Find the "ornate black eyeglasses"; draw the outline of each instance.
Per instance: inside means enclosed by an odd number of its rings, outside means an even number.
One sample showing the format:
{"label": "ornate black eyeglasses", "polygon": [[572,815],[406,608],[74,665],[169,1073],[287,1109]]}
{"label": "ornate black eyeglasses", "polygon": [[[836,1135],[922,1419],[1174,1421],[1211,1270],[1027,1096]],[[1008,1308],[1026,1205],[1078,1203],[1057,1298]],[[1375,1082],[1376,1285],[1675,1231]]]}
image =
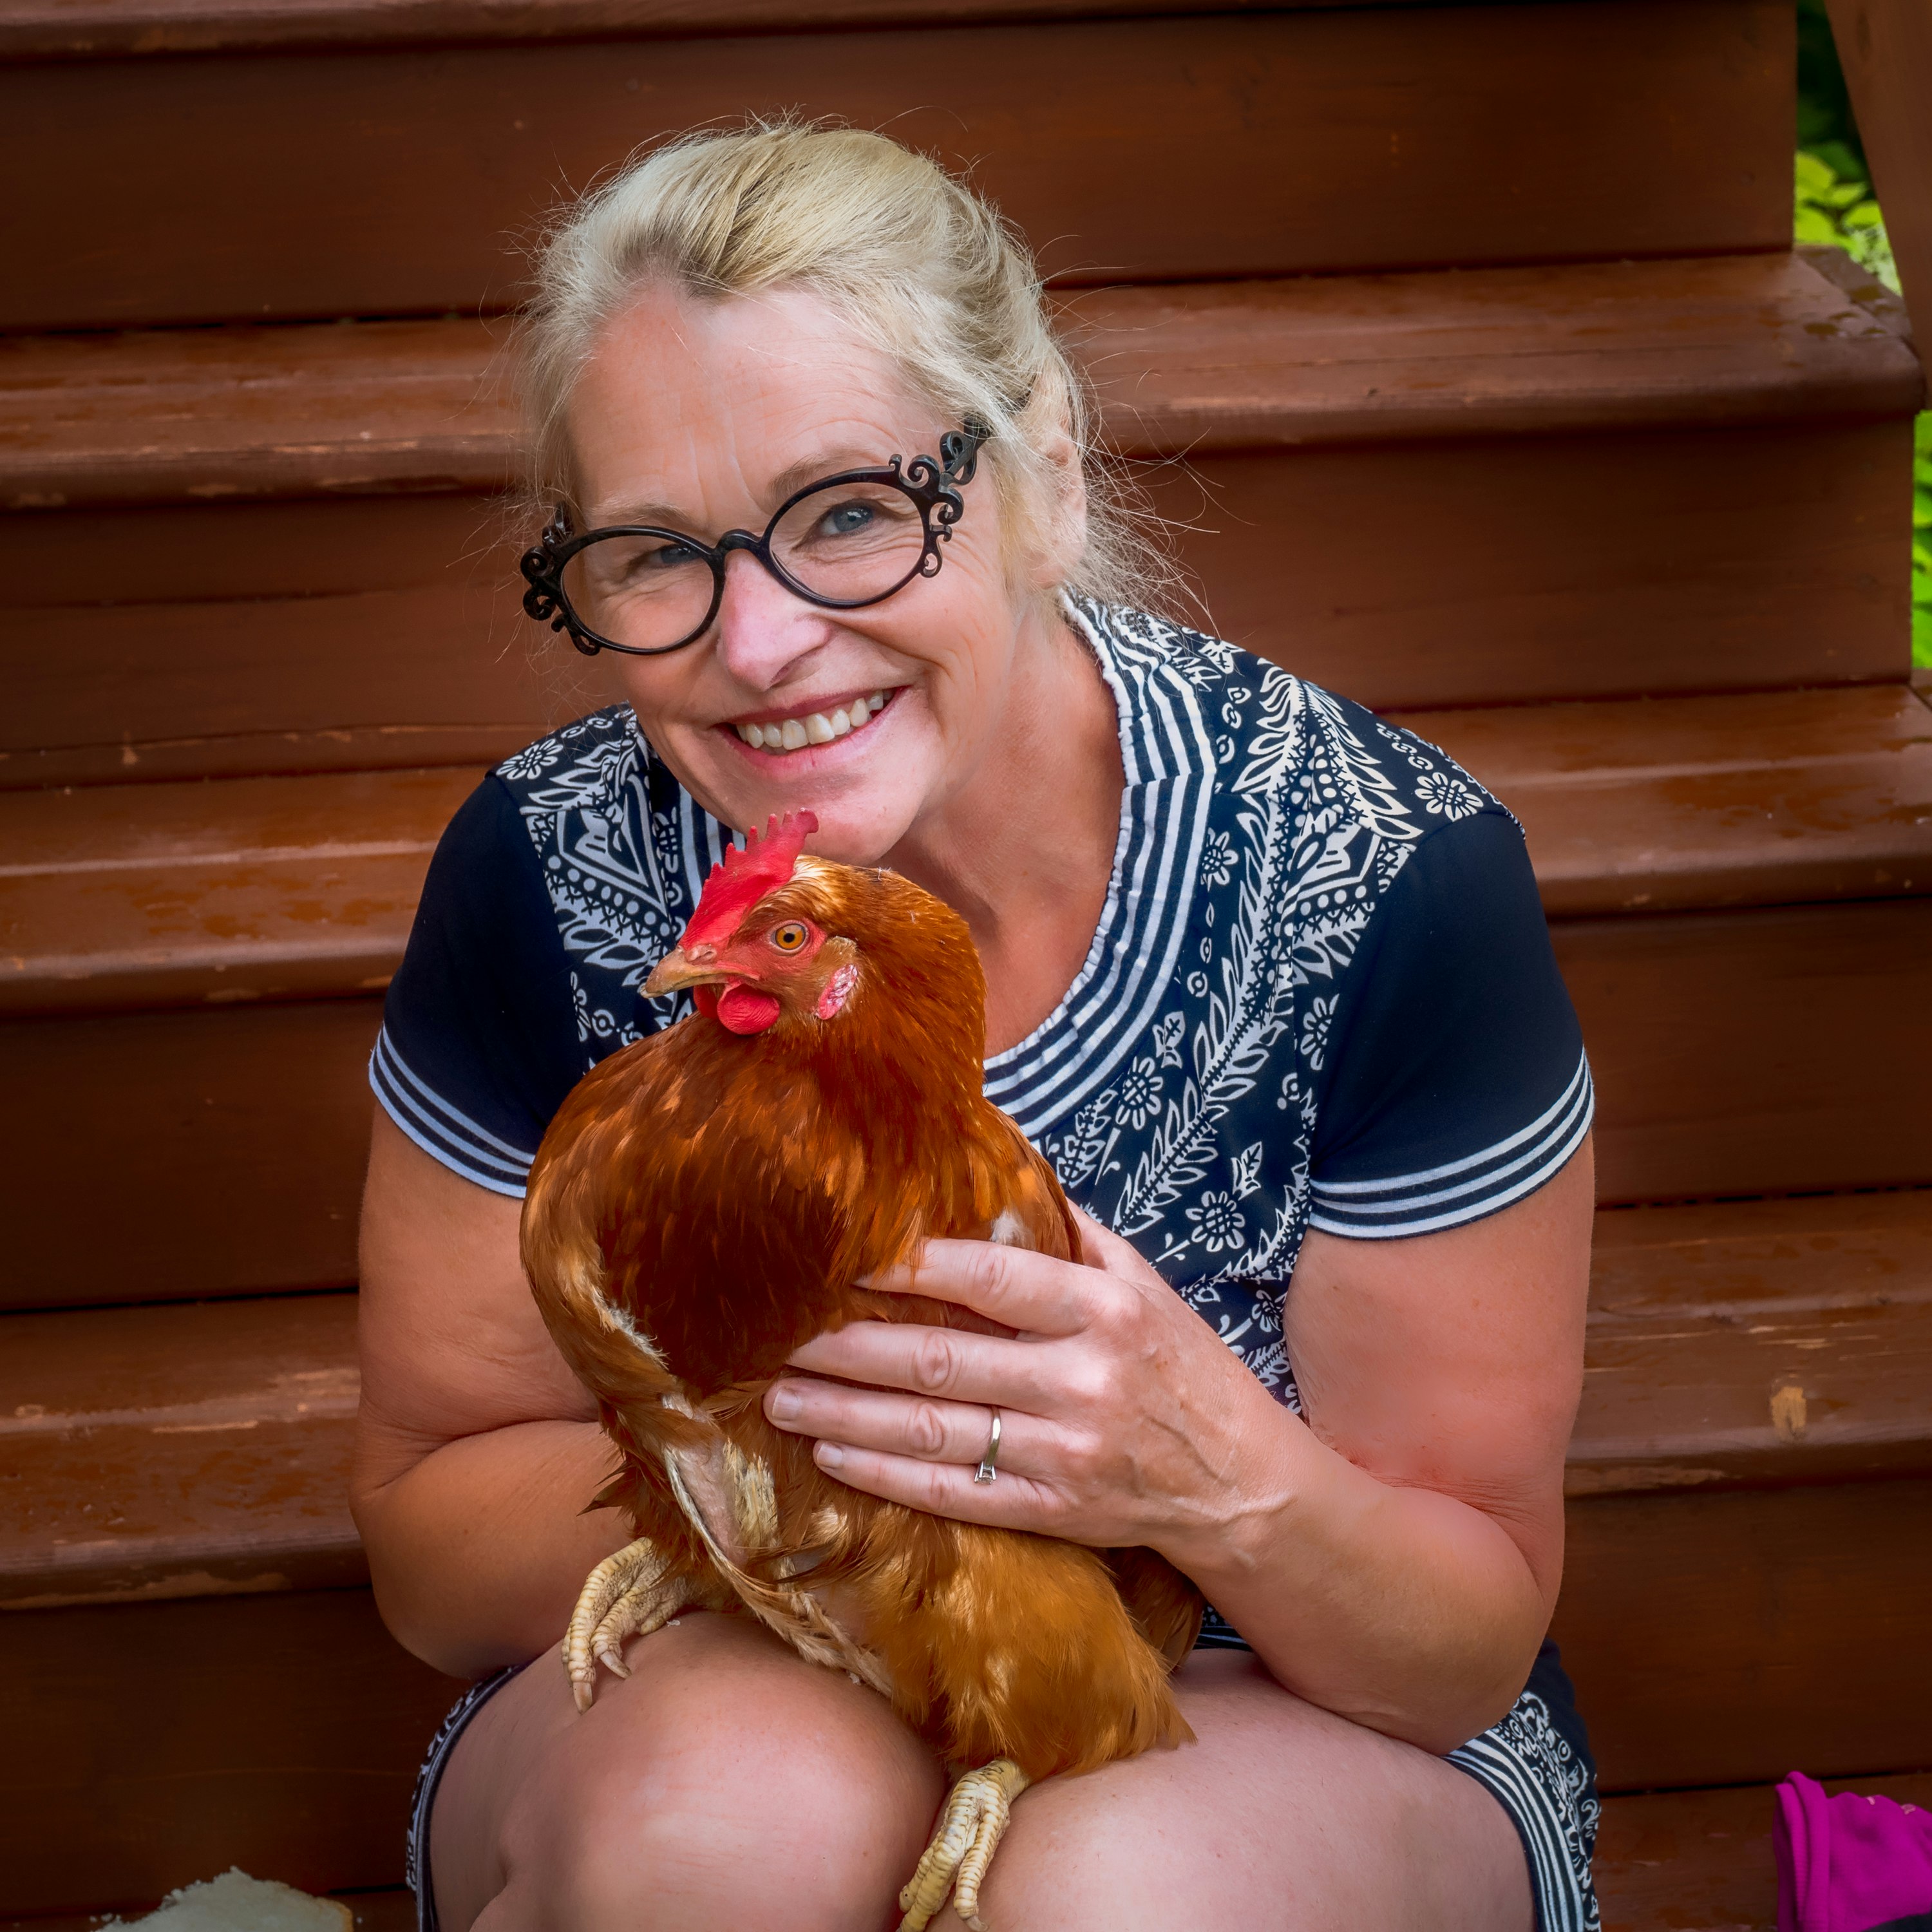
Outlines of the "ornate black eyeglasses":
{"label": "ornate black eyeglasses", "polygon": [[589,656],[605,648],[635,656],[665,654],[695,643],[713,623],[724,593],[726,565],[733,550],[748,551],[778,582],[811,604],[834,610],[858,609],[883,602],[917,577],[936,575],[942,561],[941,548],[964,512],[961,489],[974,477],[978,453],[992,432],[972,418],[940,439],[940,454],[843,472],[808,484],[782,504],[761,535],[734,528],[712,545],[682,532],[646,526],[616,526],[573,535],[567,513],[560,506],[538,544],[521,558],[527,614],[569,634],[577,650]]}

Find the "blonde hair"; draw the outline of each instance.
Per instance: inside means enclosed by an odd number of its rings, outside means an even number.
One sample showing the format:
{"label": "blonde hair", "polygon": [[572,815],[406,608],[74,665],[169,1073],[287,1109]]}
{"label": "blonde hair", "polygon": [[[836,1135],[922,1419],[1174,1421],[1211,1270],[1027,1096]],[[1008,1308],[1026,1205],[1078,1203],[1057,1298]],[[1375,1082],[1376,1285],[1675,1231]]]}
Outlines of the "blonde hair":
{"label": "blonde hair", "polygon": [[1053,330],[1030,251],[993,208],[926,157],[874,132],[786,120],[680,137],[639,158],[568,208],[541,245],[535,293],[520,323],[520,363],[530,434],[531,484],[539,504],[576,502],[566,418],[574,384],[601,331],[644,282],[664,278],[703,299],[790,288],[810,292],[891,360],[952,426],[975,417],[994,432],[980,460],[991,470],[1010,528],[1054,511],[1060,487],[1048,450],[1063,429],[1078,449],[1088,490],[1086,545],[1065,586],[1108,601],[1158,608],[1173,579],[1164,532],[1118,468],[1096,446],[1093,402]]}

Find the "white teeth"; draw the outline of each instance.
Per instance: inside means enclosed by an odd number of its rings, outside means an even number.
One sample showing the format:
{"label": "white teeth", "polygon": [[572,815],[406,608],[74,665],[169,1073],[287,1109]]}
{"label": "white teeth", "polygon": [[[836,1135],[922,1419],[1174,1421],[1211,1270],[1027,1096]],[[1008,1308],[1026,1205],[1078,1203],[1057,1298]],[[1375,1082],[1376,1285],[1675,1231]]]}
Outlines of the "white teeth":
{"label": "white teeth", "polygon": [[886,706],[888,694],[882,690],[830,713],[818,712],[778,722],[736,724],[734,728],[742,742],[752,748],[772,751],[792,752],[808,745],[829,744],[857,729]]}

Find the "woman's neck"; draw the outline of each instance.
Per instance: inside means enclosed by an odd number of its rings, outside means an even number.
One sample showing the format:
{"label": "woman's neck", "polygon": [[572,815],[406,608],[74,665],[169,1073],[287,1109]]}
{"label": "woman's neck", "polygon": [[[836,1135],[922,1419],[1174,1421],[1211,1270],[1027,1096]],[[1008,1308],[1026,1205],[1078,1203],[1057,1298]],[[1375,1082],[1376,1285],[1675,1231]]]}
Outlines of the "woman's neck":
{"label": "woman's neck", "polygon": [[966,919],[986,973],[988,1052],[998,1054],[1022,1040],[1052,1013],[1084,963],[1102,910],[1118,840],[1123,777],[1115,701],[1094,658],[1054,607],[1043,607],[1027,619],[994,748],[958,792],[926,818],[887,858],[891,866],[951,904]]}

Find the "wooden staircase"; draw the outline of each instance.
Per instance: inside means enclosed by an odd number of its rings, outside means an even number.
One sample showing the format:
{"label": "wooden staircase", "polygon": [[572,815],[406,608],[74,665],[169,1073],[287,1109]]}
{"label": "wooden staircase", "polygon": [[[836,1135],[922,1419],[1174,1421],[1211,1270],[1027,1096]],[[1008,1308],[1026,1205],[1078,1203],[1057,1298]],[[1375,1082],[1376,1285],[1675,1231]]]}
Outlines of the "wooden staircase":
{"label": "wooden staircase", "polygon": [[370,1103],[362,1066],[435,838],[482,766],[603,695],[517,610],[501,316],[545,206],[656,134],[759,108],[843,114],[970,166],[1056,271],[1114,442],[1148,468],[1222,633],[1393,714],[1459,756],[1522,818],[1598,1076],[1602,1197],[1587,1390],[1570,1460],[1570,1558],[1558,1625],[1602,1762],[1605,1923],[1632,1932],[1769,1927],[1768,1783],[1793,1767],[1931,1799],[1932,1390],[1932,717],[1907,674],[1910,423],[1925,387],[1899,307],[1832,254],[1789,253],[1792,27],[1784,0],[1562,0],[1560,4],[1301,7],[1135,0],[0,0],[0,143],[12,158],[0,334],[0,1915],[54,1928],[236,1863],[317,1890],[358,1891],[370,1924],[400,1926],[401,1820],[418,1751],[457,1688],[403,1654],[377,1622],[343,1493],[353,1405],[354,1234]]}

